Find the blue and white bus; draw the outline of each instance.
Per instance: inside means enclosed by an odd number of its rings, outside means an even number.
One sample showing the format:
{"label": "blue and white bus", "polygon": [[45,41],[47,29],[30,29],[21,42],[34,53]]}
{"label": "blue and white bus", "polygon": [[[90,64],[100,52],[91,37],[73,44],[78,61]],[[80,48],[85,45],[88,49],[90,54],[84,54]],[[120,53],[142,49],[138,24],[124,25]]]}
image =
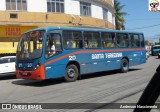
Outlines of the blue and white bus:
{"label": "blue and white bus", "polygon": [[127,72],[131,66],[142,64],[146,62],[146,53],[143,33],[131,32],[125,31],[121,31],[102,29],[88,28],[66,27],[47,27],[43,28],[40,28],[29,31],[23,34],[21,38],[17,48],[16,65],[16,74],[17,78],[42,80],[53,78],[58,78],[63,77],[67,81],[76,81],[79,76],[85,74],[113,70],[119,69],[123,72]]}

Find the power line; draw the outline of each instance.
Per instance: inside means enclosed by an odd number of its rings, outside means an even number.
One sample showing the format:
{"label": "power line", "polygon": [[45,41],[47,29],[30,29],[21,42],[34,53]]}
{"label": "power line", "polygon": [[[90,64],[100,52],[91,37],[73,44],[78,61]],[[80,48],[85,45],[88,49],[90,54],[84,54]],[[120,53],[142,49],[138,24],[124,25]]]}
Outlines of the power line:
{"label": "power line", "polygon": [[153,27],[160,26],[160,24],[154,24],[156,25],[147,26],[135,28],[131,29],[126,29],[129,30],[133,30],[142,29],[149,28]]}
{"label": "power line", "polygon": [[160,18],[146,18],[138,19],[134,18],[136,19],[130,19],[126,21],[138,21],[141,20],[139,21],[144,20],[160,20]]}

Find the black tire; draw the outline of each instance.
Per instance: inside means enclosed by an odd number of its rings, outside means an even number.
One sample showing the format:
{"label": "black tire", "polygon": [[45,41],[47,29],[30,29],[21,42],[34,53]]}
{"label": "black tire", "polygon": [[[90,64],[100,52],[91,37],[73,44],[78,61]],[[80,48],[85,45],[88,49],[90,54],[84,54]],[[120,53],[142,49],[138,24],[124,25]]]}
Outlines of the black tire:
{"label": "black tire", "polygon": [[77,66],[73,64],[69,64],[71,65],[68,65],[65,72],[65,76],[64,77],[65,81],[70,82],[76,81],[79,75],[79,72]]}
{"label": "black tire", "polygon": [[127,59],[122,59],[121,62],[121,68],[120,69],[122,73],[124,73],[128,72],[129,68],[129,63]]}

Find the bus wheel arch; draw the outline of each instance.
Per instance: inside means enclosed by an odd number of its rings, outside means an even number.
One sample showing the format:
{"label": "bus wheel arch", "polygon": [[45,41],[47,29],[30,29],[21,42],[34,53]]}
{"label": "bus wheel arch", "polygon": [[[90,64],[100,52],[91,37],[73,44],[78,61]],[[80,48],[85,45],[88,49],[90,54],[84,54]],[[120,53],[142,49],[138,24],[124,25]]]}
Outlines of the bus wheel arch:
{"label": "bus wheel arch", "polygon": [[128,57],[123,57],[121,61],[120,69],[122,73],[124,73],[128,72],[129,68],[129,61]]}
{"label": "bus wheel arch", "polygon": [[64,81],[71,82],[76,81],[78,79],[80,72],[80,68],[79,63],[75,61],[72,61],[68,63],[66,67],[64,79],[66,80]]}

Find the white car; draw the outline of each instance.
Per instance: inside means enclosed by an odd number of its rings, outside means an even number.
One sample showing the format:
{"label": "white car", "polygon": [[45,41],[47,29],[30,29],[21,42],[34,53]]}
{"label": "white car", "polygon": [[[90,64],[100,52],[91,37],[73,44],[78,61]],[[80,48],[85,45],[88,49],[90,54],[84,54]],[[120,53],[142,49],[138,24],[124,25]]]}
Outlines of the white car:
{"label": "white car", "polygon": [[6,56],[4,57],[0,57],[0,77],[2,75],[6,75],[15,74],[15,62],[16,56]]}

